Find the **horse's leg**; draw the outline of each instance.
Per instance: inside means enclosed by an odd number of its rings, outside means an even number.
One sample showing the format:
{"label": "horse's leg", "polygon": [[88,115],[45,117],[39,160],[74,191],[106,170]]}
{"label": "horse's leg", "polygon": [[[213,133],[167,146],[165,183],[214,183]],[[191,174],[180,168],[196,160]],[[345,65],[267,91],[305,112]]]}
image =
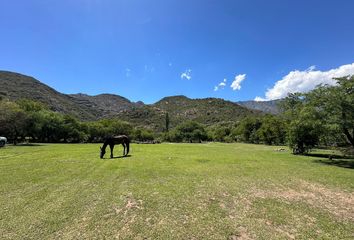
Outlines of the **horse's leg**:
{"label": "horse's leg", "polygon": [[126,148],[124,143],[122,143],[124,149],[123,150],[123,156],[125,156],[125,152]]}
{"label": "horse's leg", "polygon": [[110,146],[111,153],[110,157],[113,158],[113,153],[114,145],[113,144],[111,145]]}

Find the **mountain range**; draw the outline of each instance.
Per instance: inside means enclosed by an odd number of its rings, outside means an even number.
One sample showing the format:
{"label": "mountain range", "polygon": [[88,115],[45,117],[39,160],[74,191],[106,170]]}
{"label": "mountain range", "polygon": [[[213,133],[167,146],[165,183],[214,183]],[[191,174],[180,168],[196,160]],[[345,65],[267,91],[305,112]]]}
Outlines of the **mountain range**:
{"label": "mountain range", "polygon": [[0,71],[0,98],[12,100],[16,100],[24,98],[38,101],[47,105],[51,110],[66,114],[72,115],[83,121],[90,121],[107,118],[117,118],[157,130],[162,130],[164,126],[166,112],[168,113],[172,127],[186,120],[194,120],[207,125],[225,121],[236,121],[248,116],[255,116],[267,113],[277,114],[279,111],[277,105],[277,101],[261,102],[249,101],[237,102],[237,103],[218,98],[191,99],[185,96],[174,96],[166,97],[153,104],[145,104],[141,101],[137,102],[133,102],[128,99],[118,95],[110,94],[101,94],[93,96],[81,93],[77,94],[67,94],[61,93],[32,77],[17,73],[6,71]]}

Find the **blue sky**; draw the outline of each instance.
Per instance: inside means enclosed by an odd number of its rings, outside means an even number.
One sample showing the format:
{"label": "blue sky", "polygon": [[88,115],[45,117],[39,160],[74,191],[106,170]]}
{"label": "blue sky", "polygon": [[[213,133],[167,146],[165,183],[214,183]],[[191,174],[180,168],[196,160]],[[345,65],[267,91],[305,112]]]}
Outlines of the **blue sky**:
{"label": "blue sky", "polygon": [[313,87],[315,83],[330,83],[332,77],[341,74],[354,74],[354,1],[350,0],[299,0],[295,1],[291,0],[192,0],[188,1],[150,0],[62,0],[58,1],[44,0],[0,0],[0,69],[18,72],[32,76],[64,93],[87,93],[92,95],[102,93],[112,93],[121,95],[133,101],[141,100],[147,103],[152,103],[165,96],[182,94],[192,98],[219,97],[233,101],[255,99],[272,99],[284,96],[286,91],[306,91]]}

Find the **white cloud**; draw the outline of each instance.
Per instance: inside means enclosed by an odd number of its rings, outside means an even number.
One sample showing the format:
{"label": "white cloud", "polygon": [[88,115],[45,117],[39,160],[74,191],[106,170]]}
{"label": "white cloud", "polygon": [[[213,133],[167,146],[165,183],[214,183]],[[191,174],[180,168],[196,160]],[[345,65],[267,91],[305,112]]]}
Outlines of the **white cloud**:
{"label": "white cloud", "polygon": [[131,69],[127,68],[126,67],[125,72],[126,77],[130,77],[131,75]]}
{"label": "white cloud", "polygon": [[153,66],[144,65],[144,68],[145,72],[152,73],[156,70],[155,69]]}
{"label": "white cloud", "polygon": [[246,74],[240,74],[236,76],[230,87],[234,90],[240,90],[241,88],[241,82],[245,80],[246,78]]}
{"label": "white cloud", "polygon": [[223,89],[226,85],[227,79],[224,79],[223,81],[218,84],[218,85],[214,87],[214,91],[218,91],[219,89]]}
{"label": "white cloud", "polygon": [[271,100],[278,99],[286,97],[288,93],[302,92],[306,92],[310,91],[320,84],[336,85],[336,81],[332,78],[347,76],[348,75],[354,75],[354,63],[351,64],[343,65],[337,68],[325,71],[316,70],[315,65],[310,67],[304,71],[294,70],[289,73],[280,80],[276,82],[272,88],[268,89],[265,94],[265,98],[260,97],[256,97],[255,100]]}
{"label": "white cloud", "polygon": [[258,96],[253,100],[258,102],[262,101],[266,101],[266,99],[262,98]]}
{"label": "white cloud", "polygon": [[191,76],[192,70],[190,69],[188,69],[182,73],[180,77],[182,78],[180,79],[184,79],[189,80],[193,77]]}
{"label": "white cloud", "polygon": [[310,66],[306,71],[314,71],[316,68],[316,66],[314,65]]}

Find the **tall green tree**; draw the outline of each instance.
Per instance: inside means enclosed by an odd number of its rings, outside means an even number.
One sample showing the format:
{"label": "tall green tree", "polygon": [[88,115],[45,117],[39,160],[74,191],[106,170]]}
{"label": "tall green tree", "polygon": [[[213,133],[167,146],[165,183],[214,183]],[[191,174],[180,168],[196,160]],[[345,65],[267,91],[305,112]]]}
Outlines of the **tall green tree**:
{"label": "tall green tree", "polygon": [[99,121],[91,122],[86,124],[88,129],[89,135],[88,140],[91,142],[98,142],[102,141],[105,137],[109,136],[120,135],[132,135],[133,131],[133,127],[130,123],[126,122],[116,119],[104,119]]}
{"label": "tall green tree", "polygon": [[309,100],[307,94],[296,93],[294,94],[289,94],[281,103],[281,107],[283,111],[283,116],[286,122],[287,126],[286,130],[287,132],[287,141],[289,146],[292,150],[294,154],[302,154],[309,151],[314,147],[319,144],[320,137],[323,132],[323,127],[319,121],[319,115],[318,111],[309,104]]}
{"label": "tall green tree", "polygon": [[44,111],[48,111],[48,108],[43,104],[39,102],[27,99],[21,99],[17,101],[16,102],[23,111],[25,111],[27,116],[25,130],[24,128],[24,133],[26,137],[30,137],[32,140],[37,141],[42,133],[42,128],[43,124],[42,120],[43,120],[41,112]]}
{"label": "tall green tree", "polygon": [[169,132],[169,129],[170,121],[168,112],[166,112],[165,117],[165,131],[168,132]]}
{"label": "tall green tree", "polygon": [[171,141],[178,142],[184,141],[182,142],[200,142],[206,140],[207,140],[207,134],[205,129],[203,125],[197,122],[193,121],[187,121],[178,125],[174,130],[170,132],[169,137],[170,142]]}
{"label": "tall green tree", "polygon": [[267,115],[263,117],[262,116],[261,121],[262,123],[260,128],[257,130],[257,134],[259,137],[260,141],[266,144],[271,145],[275,144],[278,145],[283,144],[285,143],[286,135],[286,126],[284,121],[279,117],[271,115]]}
{"label": "tall green tree", "polygon": [[309,107],[303,107],[298,114],[297,118],[293,119],[288,126],[287,133],[288,144],[295,154],[302,154],[307,152],[319,144],[320,136],[324,133],[324,128],[322,124],[318,114],[313,108]]}
{"label": "tall green tree", "polygon": [[24,137],[24,130],[26,125],[27,117],[26,113],[20,108],[18,104],[4,100],[5,101],[0,101],[0,135],[5,136],[9,139],[13,141],[14,144],[17,144],[18,138]]}
{"label": "tall green tree", "polygon": [[253,143],[259,143],[260,139],[257,133],[258,129],[261,127],[262,123],[260,119],[260,118],[251,117],[247,117],[240,121],[240,122],[238,126],[234,129],[232,134],[236,139],[244,142]]}
{"label": "tall green tree", "polygon": [[145,141],[153,141],[154,139],[154,135],[152,131],[150,130],[145,129],[141,128],[136,128],[135,130],[134,128],[133,135],[131,137],[135,140],[144,142]]}
{"label": "tall green tree", "polygon": [[350,77],[346,77],[336,78],[337,82],[337,85],[331,86],[327,85],[321,86],[306,95],[308,103],[308,105],[312,106],[318,113],[318,115],[321,120],[323,125],[327,127],[329,134],[336,131],[341,134],[344,139],[354,148],[354,75]]}
{"label": "tall green tree", "polygon": [[228,121],[230,122],[221,122],[207,127],[208,137],[210,140],[224,142],[232,142],[233,140],[232,136],[231,135],[232,130],[235,126],[235,122],[234,122]]}
{"label": "tall green tree", "polygon": [[82,142],[86,142],[88,138],[88,130],[85,124],[80,123],[77,119],[72,116],[68,115],[64,115],[63,120],[63,141],[66,142],[77,142],[75,143]]}

